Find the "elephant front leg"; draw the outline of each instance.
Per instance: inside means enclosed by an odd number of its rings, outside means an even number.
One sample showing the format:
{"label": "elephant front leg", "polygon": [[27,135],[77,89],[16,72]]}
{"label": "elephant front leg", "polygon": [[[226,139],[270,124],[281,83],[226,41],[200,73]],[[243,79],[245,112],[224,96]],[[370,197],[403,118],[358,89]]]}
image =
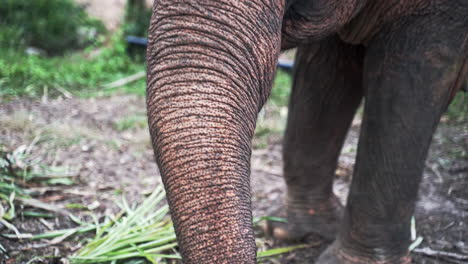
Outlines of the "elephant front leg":
{"label": "elephant front leg", "polygon": [[415,203],[427,153],[433,133],[442,114],[456,90],[460,88],[467,70],[466,65],[468,43],[467,18],[454,16],[453,21],[465,21],[461,23],[446,22],[442,16],[421,17],[407,18],[381,32],[369,45],[364,65],[366,89],[366,104],[354,173],[344,219],[337,239],[317,262],[321,264],[394,264],[411,263],[408,248],[410,241],[410,221],[414,211]]}
{"label": "elephant front leg", "polygon": [[283,151],[284,169],[284,176],[287,186],[286,208],[282,208],[278,214],[287,215],[287,224],[276,222],[270,222],[270,231],[276,238],[291,240],[307,239],[309,236],[318,235],[329,240],[334,240],[337,231],[337,227],[343,212],[342,206],[332,191],[332,186],[338,159],[344,140],[356,110],[362,98],[361,78],[362,74],[363,47],[349,45],[344,43],[335,35],[319,42],[300,47],[297,54],[293,85]]}
{"label": "elephant front leg", "polygon": [[160,0],[155,2],[149,35],[148,62],[148,79],[147,102],[150,130],[156,158],[161,172],[180,249],[184,263],[256,263],[255,237],[253,233],[249,183],[251,144],[257,113],[268,96],[280,47],[280,36],[283,1],[245,0],[236,1],[220,0],[214,1],[196,0],[192,1]]}

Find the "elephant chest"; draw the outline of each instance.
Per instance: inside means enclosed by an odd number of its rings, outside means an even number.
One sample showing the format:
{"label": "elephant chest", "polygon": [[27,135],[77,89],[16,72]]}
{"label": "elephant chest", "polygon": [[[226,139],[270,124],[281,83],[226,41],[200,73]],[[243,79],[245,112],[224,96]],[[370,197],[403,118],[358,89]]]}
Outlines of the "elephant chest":
{"label": "elephant chest", "polygon": [[338,33],[345,42],[353,44],[362,44],[366,45],[381,28],[387,24],[409,15],[422,15],[427,12],[431,12],[434,8],[430,8],[438,5],[444,1],[432,0],[370,0],[353,19],[342,28]]}

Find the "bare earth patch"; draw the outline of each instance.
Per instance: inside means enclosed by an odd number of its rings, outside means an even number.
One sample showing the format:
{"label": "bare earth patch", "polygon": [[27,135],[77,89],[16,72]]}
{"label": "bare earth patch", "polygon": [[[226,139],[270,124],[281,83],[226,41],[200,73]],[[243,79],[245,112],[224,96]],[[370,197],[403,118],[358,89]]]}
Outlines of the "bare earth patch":
{"label": "bare earth patch", "polygon": [[[0,104],[0,144],[12,149],[30,143],[35,137],[43,138],[32,151],[43,158],[46,165],[69,167],[73,174],[73,185],[30,185],[37,190],[35,198],[59,208],[63,208],[88,221],[92,221],[92,213],[100,219],[105,215],[118,212],[117,202],[123,194],[130,203],[138,202],[161,182],[154,159],[145,122],[145,99],[134,96],[113,96],[104,98],[82,99],[57,99],[46,103],[24,100],[17,100]],[[413,254],[413,263],[468,263],[468,259],[461,258],[468,255],[468,125],[443,122],[437,131],[428,158],[416,213],[417,235],[424,239]],[[252,184],[254,216],[267,216],[281,206],[285,188],[282,178],[281,133],[274,133],[264,138],[255,138],[252,159]],[[50,256],[54,258],[30,263],[60,263],[60,259],[79,249],[85,235],[71,236],[58,243],[50,240],[35,241],[0,238],[0,242],[7,251],[7,255],[0,253],[0,263],[25,263],[37,256]],[[359,118],[350,132],[340,160],[335,191],[344,203],[353,167],[358,135]],[[17,208],[17,216],[13,222],[21,233],[36,233],[77,226],[68,217],[62,216],[42,220],[36,217],[21,217],[21,211],[36,209],[26,208]],[[296,251],[278,259],[272,259],[270,263],[311,263],[327,245],[320,245]],[[11,233],[4,226],[0,226],[0,233]],[[85,208],[69,208],[78,204]],[[275,241],[266,240],[268,244],[275,245]],[[269,117],[268,108],[265,116]]]}

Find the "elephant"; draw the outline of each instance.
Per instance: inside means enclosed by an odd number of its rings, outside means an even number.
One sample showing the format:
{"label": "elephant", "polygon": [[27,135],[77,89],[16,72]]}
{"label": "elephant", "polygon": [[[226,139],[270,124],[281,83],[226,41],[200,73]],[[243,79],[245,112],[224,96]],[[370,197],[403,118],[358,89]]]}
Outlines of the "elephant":
{"label": "elephant", "polygon": [[[149,127],[156,160],[161,173],[182,257],[184,263],[256,263],[256,248],[252,222],[251,197],[249,177],[252,141],[258,113],[269,96],[279,54],[282,50],[297,48],[293,85],[284,140],[284,177],[287,187],[284,211],[287,215],[287,225],[271,225],[273,235],[285,240],[300,240],[312,235],[318,235],[330,240],[331,244],[315,262],[322,264],[345,264],[358,263],[379,264],[410,263],[410,224],[429,146],[435,129],[443,113],[468,74],[468,0],[171,0],[155,0],[149,30],[147,57],[147,107]],[[365,104],[356,160],[346,207],[340,204],[331,190],[338,157],[348,130],[358,107],[364,98]]]}

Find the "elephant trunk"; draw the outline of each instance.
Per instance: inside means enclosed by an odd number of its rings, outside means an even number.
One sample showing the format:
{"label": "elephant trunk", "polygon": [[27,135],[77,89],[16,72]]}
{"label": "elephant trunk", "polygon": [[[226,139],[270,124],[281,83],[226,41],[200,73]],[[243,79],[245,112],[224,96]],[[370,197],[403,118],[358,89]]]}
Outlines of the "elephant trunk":
{"label": "elephant trunk", "polygon": [[184,263],[255,263],[256,253],[252,222],[249,181],[251,145],[257,114],[269,94],[280,46],[281,28],[284,0],[246,0],[232,1],[228,0],[206,1],[157,0],[154,5],[149,35],[148,64],[147,104],[151,137],[157,160],[165,186],[172,217]]}

